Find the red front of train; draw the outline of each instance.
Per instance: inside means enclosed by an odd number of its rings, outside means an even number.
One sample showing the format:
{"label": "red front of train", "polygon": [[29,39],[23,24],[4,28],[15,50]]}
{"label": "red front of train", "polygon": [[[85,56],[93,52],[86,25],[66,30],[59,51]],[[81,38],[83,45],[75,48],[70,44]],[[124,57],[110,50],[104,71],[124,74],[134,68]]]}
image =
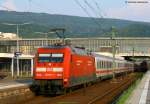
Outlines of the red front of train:
{"label": "red front of train", "polygon": [[64,89],[64,88],[68,88],[82,84],[88,82],[92,81],[96,78],[95,71],[94,57],[91,56],[82,49],[71,47],[70,46],[54,45],[55,46],[44,47],[38,48],[37,53],[35,58],[34,75],[35,83],[38,87],[38,91],[40,89],[45,89],[45,91],[56,92],[57,92]]}

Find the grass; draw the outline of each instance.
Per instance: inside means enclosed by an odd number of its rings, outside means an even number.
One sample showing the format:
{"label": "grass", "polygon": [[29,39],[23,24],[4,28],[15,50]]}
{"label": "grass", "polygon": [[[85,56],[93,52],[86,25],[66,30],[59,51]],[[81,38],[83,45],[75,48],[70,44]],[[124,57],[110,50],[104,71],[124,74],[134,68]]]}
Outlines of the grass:
{"label": "grass", "polygon": [[135,81],[134,84],[131,85],[119,98],[116,104],[125,104],[125,103],[130,96],[133,91],[139,83],[141,80],[143,76],[143,73],[138,73],[137,78],[138,76],[138,80]]}

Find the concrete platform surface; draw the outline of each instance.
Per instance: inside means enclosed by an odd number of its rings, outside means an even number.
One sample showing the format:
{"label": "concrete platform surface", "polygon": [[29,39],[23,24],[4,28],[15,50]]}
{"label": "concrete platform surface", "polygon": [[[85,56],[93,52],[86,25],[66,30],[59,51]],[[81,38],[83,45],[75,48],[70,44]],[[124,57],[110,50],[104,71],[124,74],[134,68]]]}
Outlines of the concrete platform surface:
{"label": "concrete platform surface", "polygon": [[149,94],[150,96],[150,90],[149,92],[150,86],[150,82],[149,84],[150,78],[150,71],[147,71],[146,73],[140,82],[130,96],[126,102],[126,104],[150,104],[150,99],[149,101],[150,97]]}
{"label": "concrete platform surface", "polygon": [[29,86],[31,83],[32,85],[32,79],[3,79],[5,80],[0,80],[0,90],[8,89],[11,88],[16,87]]}

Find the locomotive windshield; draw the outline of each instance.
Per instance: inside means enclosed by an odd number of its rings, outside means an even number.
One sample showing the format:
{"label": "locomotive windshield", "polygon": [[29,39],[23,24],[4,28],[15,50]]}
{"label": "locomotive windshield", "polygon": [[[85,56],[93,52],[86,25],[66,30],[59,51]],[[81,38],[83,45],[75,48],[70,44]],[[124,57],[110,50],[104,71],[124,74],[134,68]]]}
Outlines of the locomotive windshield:
{"label": "locomotive windshield", "polygon": [[49,54],[39,54],[38,61],[38,62],[42,63],[43,62],[63,62],[64,58],[64,55],[61,53],[53,53]]}

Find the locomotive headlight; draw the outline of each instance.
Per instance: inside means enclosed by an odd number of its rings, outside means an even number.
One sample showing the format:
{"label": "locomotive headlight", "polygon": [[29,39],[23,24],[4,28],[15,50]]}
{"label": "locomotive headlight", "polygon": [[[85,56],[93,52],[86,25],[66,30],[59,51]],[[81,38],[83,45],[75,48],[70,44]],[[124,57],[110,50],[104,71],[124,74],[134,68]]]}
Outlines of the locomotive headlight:
{"label": "locomotive headlight", "polygon": [[63,68],[53,68],[53,71],[56,72],[62,72],[63,70]]}
{"label": "locomotive headlight", "polygon": [[46,68],[36,68],[36,71],[39,72],[46,72]]}

